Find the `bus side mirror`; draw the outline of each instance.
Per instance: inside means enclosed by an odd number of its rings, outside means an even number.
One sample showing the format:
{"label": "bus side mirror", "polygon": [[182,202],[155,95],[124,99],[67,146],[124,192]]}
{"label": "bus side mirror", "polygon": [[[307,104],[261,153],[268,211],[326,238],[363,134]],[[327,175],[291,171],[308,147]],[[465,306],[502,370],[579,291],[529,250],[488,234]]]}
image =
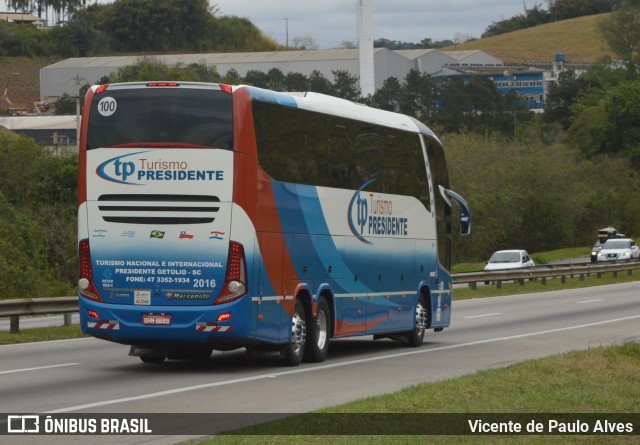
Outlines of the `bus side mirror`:
{"label": "bus side mirror", "polygon": [[450,208],[452,199],[458,206],[460,210],[460,235],[469,235],[471,232],[471,214],[467,202],[458,194],[452,191],[441,186],[439,186],[440,193],[449,206]]}

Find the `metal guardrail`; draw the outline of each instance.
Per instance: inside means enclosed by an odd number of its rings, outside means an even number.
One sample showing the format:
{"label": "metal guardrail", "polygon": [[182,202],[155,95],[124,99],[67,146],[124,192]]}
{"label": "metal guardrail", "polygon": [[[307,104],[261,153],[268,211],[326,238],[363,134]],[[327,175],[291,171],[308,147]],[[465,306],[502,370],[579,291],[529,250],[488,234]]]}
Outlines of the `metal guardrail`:
{"label": "metal guardrail", "polygon": [[630,275],[634,269],[640,269],[640,261],[636,260],[625,262],[572,264],[567,266],[537,266],[529,268],[514,269],[510,270],[489,271],[453,274],[453,284],[468,284],[472,289],[476,289],[477,283],[487,283],[494,282],[499,289],[503,281],[516,281],[523,285],[526,280],[540,280],[544,285],[547,278],[560,278],[563,284],[567,277],[573,277],[578,276],[582,281],[586,276],[593,275],[601,276],[604,273],[610,272],[617,277],[617,273],[626,271]]}
{"label": "metal guardrail", "polygon": [[[494,283],[499,289],[503,281],[517,281],[523,286],[526,280],[540,280],[544,284],[548,278],[561,278],[563,284],[567,277],[573,277],[577,276],[581,279],[589,275],[595,275],[600,276],[604,273],[610,272],[615,276],[620,272],[626,271],[630,276],[634,269],[640,269],[640,261],[628,261],[630,262],[598,264],[591,263],[581,264],[574,264],[567,266],[539,266],[528,268],[498,271],[490,271],[453,274],[453,284],[468,284],[472,289],[476,289],[478,283]],[[33,315],[65,314],[65,324],[70,324],[70,314],[78,311],[78,297],[73,295],[68,297],[28,298],[7,300],[0,300],[0,317],[10,317],[10,333],[19,333],[19,317]]]}
{"label": "metal guardrail", "polygon": [[65,324],[70,324],[70,315],[74,312],[78,312],[78,296],[69,296],[65,297],[29,298],[20,299],[0,300],[0,317],[10,317],[10,333],[19,333],[19,317],[22,316],[36,315],[65,314]]}

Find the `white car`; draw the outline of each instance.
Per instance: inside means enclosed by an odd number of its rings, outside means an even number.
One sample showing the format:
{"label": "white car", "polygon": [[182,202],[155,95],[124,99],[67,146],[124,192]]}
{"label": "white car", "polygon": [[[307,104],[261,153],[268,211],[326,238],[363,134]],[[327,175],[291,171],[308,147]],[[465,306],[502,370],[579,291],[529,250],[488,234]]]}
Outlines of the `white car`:
{"label": "white car", "polygon": [[501,250],[494,253],[484,268],[485,271],[523,268],[535,266],[534,262],[525,250]]}
{"label": "white car", "polygon": [[596,258],[598,262],[611,261],[624,261],[640,258],[640,248],[636,245],[635,241],[629,238],[613,238],[607,240],[605,243],[601,244],[601,249],[596,254]]}

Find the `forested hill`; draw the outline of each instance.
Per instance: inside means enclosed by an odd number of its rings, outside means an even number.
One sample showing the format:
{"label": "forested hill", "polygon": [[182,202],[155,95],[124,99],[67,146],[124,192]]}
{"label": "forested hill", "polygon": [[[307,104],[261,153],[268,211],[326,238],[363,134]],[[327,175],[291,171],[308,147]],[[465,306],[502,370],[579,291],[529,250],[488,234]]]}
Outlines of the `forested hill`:
{"label": "forested hill", "polygon": [[231,16],[220,16],[215,7],[210,7],[207,0],[164,0],[160,2],[153,0],[118,0],[108,4],[93,3],[85,9],[78,10],[65,25],[41,29],[31,26],[0,21],[0,79],[4,94],[0,96],[0,113],[9,108],[32,108],[35,101],[39,101],[39,70],[43,67],[70,57],[83,57],[133,54],[137,55],[171,53],[246,52],[279,50],[283,48],[265,35],[248,19]]}
{"label": "forested hill", "polygon": [[[211,7],[206,0],[183,1],[179,0],[165,0],[161,3],[150,0],[118,0],[108,4],[93,4],[76,12],[65,25],[38,30],[34,27],[0,22],[0,78],[7,93],[0,98],[0,110],[15,107],[33,107],[33,102],[39,100],[39,69],[69,57],[82,57],[124,54],[138,54],[274,51],[286,49],[266,36],[247,19],[231,16],[221,16],[215,6]],[[594,62],[609,51],[595,25],[605,14],[599,14],[554,22],[444,48],[450,50],[480,49],[501,59],[507,63],[518,63],[535,60],[551,60],[556,52],[564,52],[567,60],[577,62]]]}
{"label": "forested hill", "polygon": [[207,0],[165,0],[158,2],[151,0],[139,0],[133,1],[118,0],[108,4],[95,3],[74,13],[64,26],[55,26],[43,29],[0,21],[0,56],[57,56],[61,58],[116,55],[121,54],[200,52],[271,51],[282,48],[276,42],[265,36],[249,19],[232,16],[219,16],[216,8],[210,7]]}

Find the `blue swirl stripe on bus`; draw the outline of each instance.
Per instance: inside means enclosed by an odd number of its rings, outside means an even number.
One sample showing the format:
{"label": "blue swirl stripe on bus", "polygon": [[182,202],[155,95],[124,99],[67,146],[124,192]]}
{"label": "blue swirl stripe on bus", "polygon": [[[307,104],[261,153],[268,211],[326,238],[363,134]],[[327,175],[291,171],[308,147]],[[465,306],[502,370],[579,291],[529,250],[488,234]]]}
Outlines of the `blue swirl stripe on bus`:
{"label": "blue swirl stripe on bus", "polygon": [[288,94],[265,90],[259,88],[253,87],[247,87],[253,100],[261,101],[262,102],[273,103],[290,107],[294,108],[298,108],[297,102],[294,97]]}

